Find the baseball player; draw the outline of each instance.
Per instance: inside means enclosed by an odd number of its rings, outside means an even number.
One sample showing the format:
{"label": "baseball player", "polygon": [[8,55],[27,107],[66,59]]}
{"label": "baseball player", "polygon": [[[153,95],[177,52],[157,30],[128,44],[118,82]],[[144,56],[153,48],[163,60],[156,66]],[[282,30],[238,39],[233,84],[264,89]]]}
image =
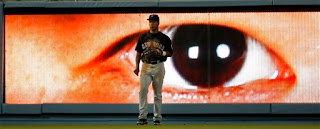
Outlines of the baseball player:
{"label": "baseball player", "polygon": [[140,77],[140,81],[139,104],[139,120],[137,121],[137,125],[141,125],[148,124],[147,117],[148,112],[147,108],[148,104],[147,99],[148,88],[152,81],[154,93],[154,118],[153,116],[154,125],[161,125],[162,118],[161,114],[162,98],[162,89],[163,81],[165,73],[164,63],[168,57],[172,57],[173,51],[170,38],[158,30],[159,23],[159,19],[158,15],[153,14],[148,17],[149,23],[150,31],[140,36],[137,45],[135,49],[137,51],[136,60],[136,67],[134,72],[138,77],[139,73],[139,69],[140,59],[143,62]]}

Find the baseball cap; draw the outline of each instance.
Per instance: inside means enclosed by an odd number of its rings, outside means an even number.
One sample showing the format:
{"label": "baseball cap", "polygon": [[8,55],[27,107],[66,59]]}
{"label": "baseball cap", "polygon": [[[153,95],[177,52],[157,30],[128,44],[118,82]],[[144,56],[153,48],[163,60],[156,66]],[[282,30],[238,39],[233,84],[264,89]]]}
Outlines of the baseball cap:
{"label": "baseball cap", "polygon": [[147,20],[152,20],[159,21],[159,16],[155,14],[152,14],[152,16],[151,14]]}

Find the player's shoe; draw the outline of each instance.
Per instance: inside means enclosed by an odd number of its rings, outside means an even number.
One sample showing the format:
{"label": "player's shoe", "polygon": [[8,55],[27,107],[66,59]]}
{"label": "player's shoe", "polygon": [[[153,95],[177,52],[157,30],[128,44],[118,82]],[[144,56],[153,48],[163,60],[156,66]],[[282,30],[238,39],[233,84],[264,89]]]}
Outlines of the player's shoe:
{"label": "player's shoe", "polygon": [[154,125],[161,125],[161,122],[159,120],[155,120],[157,121],[154,121]]}
{"label": "player's shoe", "polygon": [[144,125],[148,124],[148,123],[147,119],[140,119],[137,121],[137,125]]}

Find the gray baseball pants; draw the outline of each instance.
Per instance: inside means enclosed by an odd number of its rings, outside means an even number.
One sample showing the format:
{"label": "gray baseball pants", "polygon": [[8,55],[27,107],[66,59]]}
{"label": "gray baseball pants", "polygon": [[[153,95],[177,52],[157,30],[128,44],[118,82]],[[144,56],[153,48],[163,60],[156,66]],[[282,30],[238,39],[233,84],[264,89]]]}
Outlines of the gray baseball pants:
{"label": "gray baseball pants", "polygon": [[162,61],[161,63],[155,64],[151,64],[143,63],[142,66],[140,78],[140,83],[139,102],[139,119],[147,119],[148,109],[148,104],[147,100],[148,88],[152,81],[152,84],[154,92],[154,115],[153,119],[154,121],[157,120],[161,121],[162,119],[161,111],[162,103],[162,89],[163,81],[165,73],[164,63]]}

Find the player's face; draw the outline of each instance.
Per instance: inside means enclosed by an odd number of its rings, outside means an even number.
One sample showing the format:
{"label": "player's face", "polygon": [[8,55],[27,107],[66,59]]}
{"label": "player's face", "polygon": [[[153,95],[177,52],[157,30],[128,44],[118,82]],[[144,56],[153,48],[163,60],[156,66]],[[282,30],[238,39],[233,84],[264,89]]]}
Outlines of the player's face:
{"label": "player's face", "polygon": [[149,24],[150,30],[157,30],[159,25],[159,22],[154,20],[149,20]]}
{"label": "player's face", "polygon": [[[5,20],[5,85],[6,103],[137,103],[139,92],[139,78],[132,72],[135,67],[134,61],[136,52],[134,50],[139,35],[152,27],[156,27],[157,23],[144,24],[149,14],[100,14],[92,15],[84,14],[82,15],[6,15]],[[238,30],[258,41],[252,52],[254,56],[262,48],[266,49],[260,58],[264,59],[259,61],[253,60],[253,63],[264,62],[256,65],[250,65],[249,70],[239,81],[251,79],[233,87],[219,86],[210,88],[194,86],[187,86],[187,81],[178,82],[181,73],[171,73],[178,68],[186,68],[186,65],[174,66],[175,56],[181,58],[183,54],[178,52],[185,44],[174,43],[174,55],[165,63],[166,69],[165,81],[163,88],[163,103],[244,103],[249,102],[275,103],[320,102],[319,73],[320,69],[319,59],[320,55],[319,22],[319,12],[274,12],[242,13],[185,13],[159,14],[161,21],[159,28],[171,38],[175,36],[168,32],[176,27],[184,27],[197,25],[222,26]],[[263,67],[268,66],[263,57],[267,57],[277,70],[273,79],[267,78],[253,78],[262,75],[254,69],[257,65]],[[199,64],[191,69],[186,69],[181,71],[201,71],[202,65]],[[149,103],[152,101],[152,91],[148,92]],[[202,76],[201,74],[188,81],[193,81]],[[199,36],[199,32],[187,38]],[[123,22],[123,18],[129,19]],[[245,59],[249,61],[250,57]]]}

